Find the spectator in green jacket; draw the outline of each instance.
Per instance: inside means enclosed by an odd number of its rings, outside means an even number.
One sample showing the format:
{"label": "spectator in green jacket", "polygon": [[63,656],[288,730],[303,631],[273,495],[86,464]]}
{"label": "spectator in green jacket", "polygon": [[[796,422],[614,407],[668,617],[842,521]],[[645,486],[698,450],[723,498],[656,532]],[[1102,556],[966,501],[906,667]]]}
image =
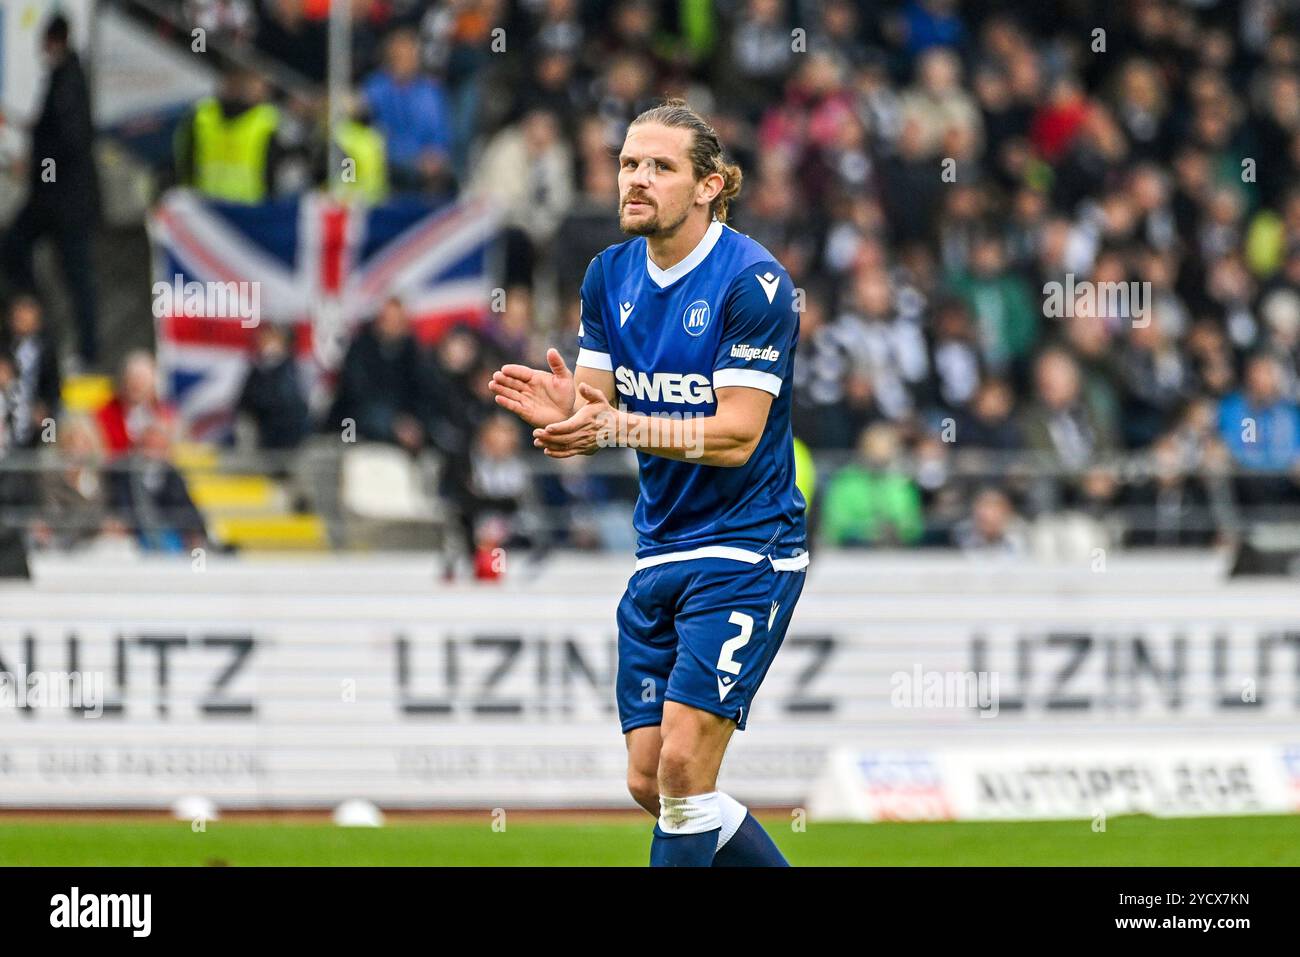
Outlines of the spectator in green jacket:
{"label": "spectator in green jacket", "polygon": [[1028,355],[1038,336],[1039,310],[1023,280],[1007,268],[1007,258],[1002,237],[984,232],[975,239],[971,252],[970,270],[950,277],[949,284],[953,291],[967,303],[974,317],[977,336],[983,358],[992,370],[1001,374]]}
{"label": "spectator in green jacket", "polygon": [[844,467],[832,476],[824,494],[823,531],[830,546],[867,547],[913,544],[920,539],[925,529],[920,492],[912,478],[901,471],[897,464],[900,440],[896,428],[889,423],[879,422],[865,429],[859,442],[860,463]]}

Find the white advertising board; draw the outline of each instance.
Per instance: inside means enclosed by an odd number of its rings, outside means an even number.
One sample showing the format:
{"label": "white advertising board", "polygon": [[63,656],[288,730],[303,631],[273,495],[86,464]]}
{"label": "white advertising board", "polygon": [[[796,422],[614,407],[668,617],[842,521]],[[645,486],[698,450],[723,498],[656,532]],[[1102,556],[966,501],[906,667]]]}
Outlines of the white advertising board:
{"label": "white advertising board", "polygon": [[[632,563],[607,556],[566,556],[539,567],[520,566],[498,584],[444,586],[431,560],[379,558],[209,559],[200,571],[184,563],[37,559],[32,583],[0,583],[0,672],[82,676],[82,686],[102,686],[102,712],[90,718],[67,702],[0,702],[0,807],[164,806],[182,794],[204,794],[226,807],[325,806],[356,796],[390,807],[631,806],[612,688],[616,664],[615,610]],[[754,704],[748,729],[735,736],[719,785],[752,804],[803,805],[835,750],[1007,751],[1041,748],[1082,763],[1124,749],[1277,748],[1300,743],[1300,601],[1291,582],[1226,583],[1218,562],[1169,558],[1112,563],[1105,575],[1067,566],[978,565],[943,556],[815,556],[790,632]]]}

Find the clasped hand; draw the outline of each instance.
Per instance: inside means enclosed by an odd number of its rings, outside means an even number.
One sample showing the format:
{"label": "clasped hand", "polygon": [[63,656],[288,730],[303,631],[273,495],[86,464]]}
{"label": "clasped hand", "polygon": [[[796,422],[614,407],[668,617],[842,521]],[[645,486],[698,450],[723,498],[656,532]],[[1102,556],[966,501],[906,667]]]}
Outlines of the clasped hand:
{"label": "clasped hand", "polygon": [[546,455],[555,458],[565,458],[575,455],[592,455],[601,448],[615,444],[617,414],[604,393],[587,383],[580,383],[577,388],[578,395],[587,400],[570,418],[533,430],[534,446],[542,449]]}

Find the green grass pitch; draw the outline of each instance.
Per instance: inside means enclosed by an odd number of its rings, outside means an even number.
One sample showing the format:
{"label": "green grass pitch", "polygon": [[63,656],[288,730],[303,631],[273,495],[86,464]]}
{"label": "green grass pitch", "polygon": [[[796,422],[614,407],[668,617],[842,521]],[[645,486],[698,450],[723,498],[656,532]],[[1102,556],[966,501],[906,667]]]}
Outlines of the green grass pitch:
{"label": "green grass pitch", "polygon": [[[505,830],[493,830],[489,814],[481,820],[461,819],[435,823],[395,822],[381,829],[345,829],[326,823],[214,821],[197,834],[186,822],[0,821],[0,866],[258,865],[523,866],[645,866],[648,856],[650,821],[579,822],[506,819]],[[794,866],[863,865],[1040,865],[1181,866],[1300,865],[1300,815],[1223,818],[1165,819],[1132,816],[1109,819],[1105,832],[1095,832],[1090,821],[1047,822],[809,823],[803,832],[793,830],[789,816],[763,814],[762,821]]]}

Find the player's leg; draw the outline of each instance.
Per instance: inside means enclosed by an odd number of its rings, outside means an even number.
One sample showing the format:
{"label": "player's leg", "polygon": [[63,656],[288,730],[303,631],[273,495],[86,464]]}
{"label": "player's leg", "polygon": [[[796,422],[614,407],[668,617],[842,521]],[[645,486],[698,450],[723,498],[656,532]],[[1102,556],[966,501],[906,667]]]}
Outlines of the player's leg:
{"label": "player's leg", "polygon": [[[753,566],[739,566],[734,562],[721,559],[693,562],[680,581],[683,599],[674,623],[679,639],[678,659],[669,682],[667,698],[729,720],[734,730],[744,730],[751,703],[784,638],[806,577],[803,572],[776,572],[767,561]],[[716,768],[712,780],[720,822],[714,866],[787,866],[787,862],[760,825],[744,806],[716,788]]]}
{"label": "player's leg", "polygon": [[677,638],[672,628],[671,614],[658,599],[656,568],[650,568],[634,573],[618,606],[618,657],[616,679],[616,702],[628,753],[627,785],[633,799],[655,817],[659,815],[658,768],[664,695],[676,657]]}
{"label": "player's leg", "polygon": [[[772,843],[745,807],[725,792],[718,792],[721,827],[717,840],[717,852],[712,866],[750,866],[763,864],[765,859],[758,851]],[[635,801],[657,820],[661,811],[660,788],[658,781],[660,751],[662,738],[660,724],[632,729],[625,735],[628,752],[628,788]]]}
{"label": "player's leg", "polygon": [[658,773],[661,737],[661,726],[657,724],[632,729],[625,736],[628,753],[627,785],[630,793],[636,802],[654,817],[658,817],[660,810]]}
{"label": "player's leg", "polygon": [[659,819],[654,830],[651,851],[651,866],[711,866],[722,826],[720,802],[716,787],[717,774],[728,742],[736,726],[733,720],[692,706],[669,700],[664,705],[661,744],[658,769]]}
{"label": "player's leg", "polygon": [[[747,809],[733,801],[732,813],[738,817],[731,836],[720,845],[712,866],[789,866],[787,861],[765,830]],[[788,630],[794,610],[806,580],[806,571],[774,571],[770,573],[772,584],[771,600],[775,607],[766,624],[767,640],[761,655],[755,661],[757,671],[755,687],[749,690],[744,715],[748,715],[757,688],[765,677]],[[739,729],[744,730],[744,716]],[[724,821],[725,826],[731,826],[731,821]]]}
{"label": "player's leg", "polygon": [[679,797],[714,787],[726,747],[736,727],[734,720],[671,700],[664,705],[657,778],[661,795]]}

